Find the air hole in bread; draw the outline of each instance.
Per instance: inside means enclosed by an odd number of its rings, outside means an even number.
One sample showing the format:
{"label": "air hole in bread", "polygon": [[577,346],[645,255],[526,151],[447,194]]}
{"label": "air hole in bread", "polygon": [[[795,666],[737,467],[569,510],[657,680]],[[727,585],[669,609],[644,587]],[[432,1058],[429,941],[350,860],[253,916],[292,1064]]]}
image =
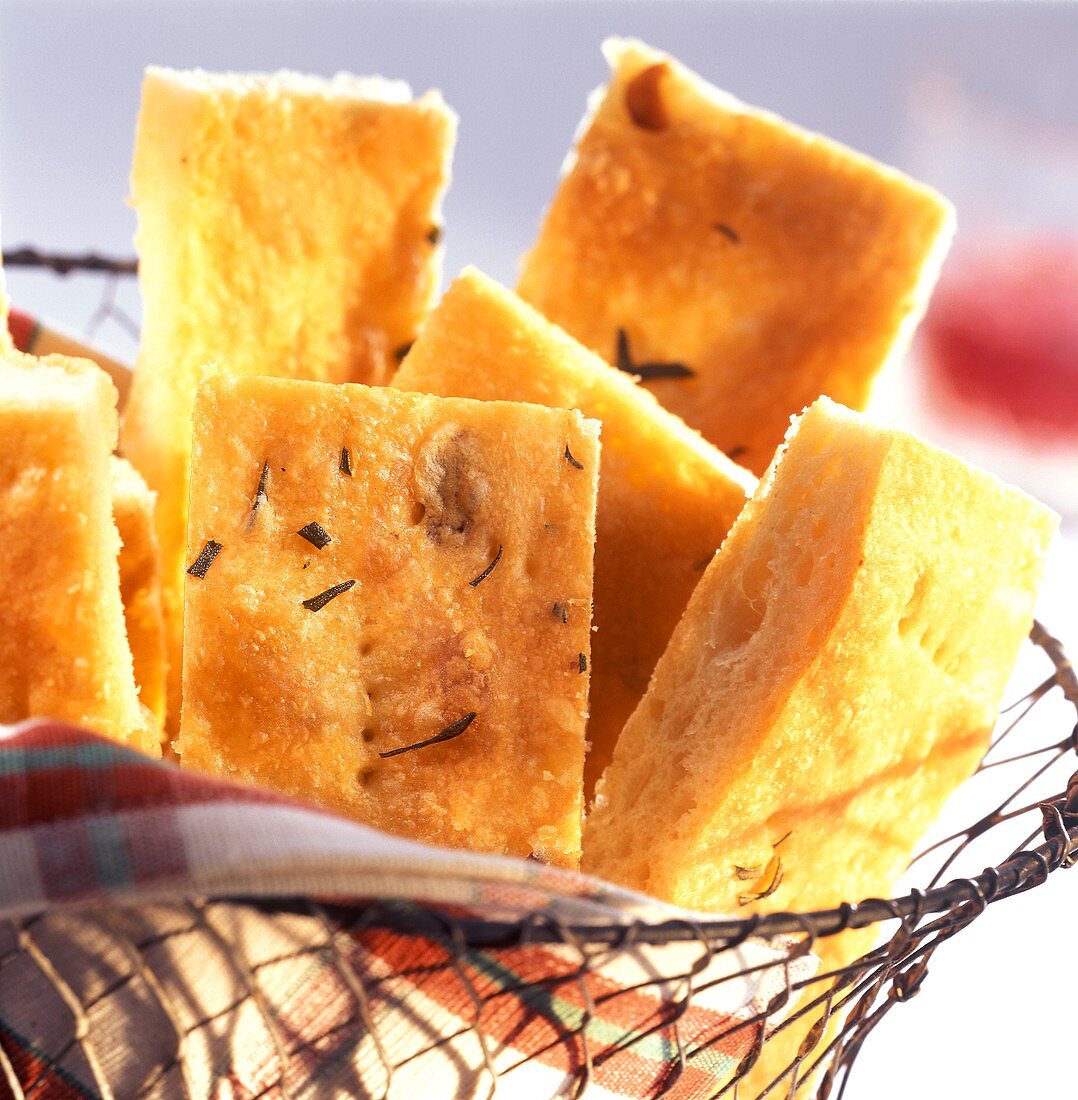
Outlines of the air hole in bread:
{"label": "air hole in bread", "polygon": [[417,453],[413,473],[413,495],[423,512],[428,537],[437,544],[461,545],[466,541],[470,530],[476,525],[492,490],[481,467],[479,443],[472,433],[452,423],[445,423],[426,437]]}
{"label": "air hole in bread", "polygon": [[[922,572],[918,576],[911,594],[898,622],[898,633],[904,638],[909,636],[918,620],[920,611],[924,603],[928,591],[929,579],[927,572]],[[923,642],[924,634],[919,639]]]}
{"label": "air hole in bread", "polygon": [[954,649],[949,638],[944,636],[937,644],[931,656],[933,664],[942,670],[949,673],[953,670],[955,654]]}
{"label": "air hole in bread", "polygon": [[758,630],[765,616],[773,580],[770,553],[765,549],[763,553],[747,562],[741,572],[739,590],[740,598],[732,599],[723,618],[721,635],[716,644],[728,648],[734,648],[747,642]]}
{"label": "air hole in bread", "polygon": [[743,567],[741,574],[741,591],[746,601],[755,607],[766,608],[773,577],[771,547],[764,547],[763,552],[748,560]]}
{"label": "air hole in bread", "polygon": [[803,545],[798,547],[799,555],[792,568],[792,574],[794,582],[798,587],[805,587],[810,583],[816,569],[816,558],[810,545]]}

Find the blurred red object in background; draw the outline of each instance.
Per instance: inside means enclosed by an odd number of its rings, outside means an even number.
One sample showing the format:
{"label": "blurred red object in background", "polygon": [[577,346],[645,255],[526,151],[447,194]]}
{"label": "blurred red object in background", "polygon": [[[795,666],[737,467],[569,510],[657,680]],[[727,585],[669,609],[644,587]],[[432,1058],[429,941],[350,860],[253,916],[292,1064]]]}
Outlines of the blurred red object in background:
{"label": "blurred red object in background", "polygon": [[26,352],[31,351],[38,326],[36,320],[27,314],[11,308],[7,320],[8,328],[16,349]]}
{"label": "blurred red object in background", "polygon": [[1058,444],[1069,438],[1078,443],[1078,239],[1045,237],[1002,243],[990,252],[978,248],[976,264],[968,261],[944,275],[922,330],[927,385],[941,412],[959,415],[972,412],[1000,414],[1001,426],[1039,438],[1050,433]]}

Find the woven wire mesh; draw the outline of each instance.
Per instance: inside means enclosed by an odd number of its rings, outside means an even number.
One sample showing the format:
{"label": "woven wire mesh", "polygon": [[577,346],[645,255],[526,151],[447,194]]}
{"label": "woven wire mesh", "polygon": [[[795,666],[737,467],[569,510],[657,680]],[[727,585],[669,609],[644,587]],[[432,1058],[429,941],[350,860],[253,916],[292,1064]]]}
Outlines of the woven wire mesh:
{"label": "woven wire mesh", "polygon": [[[574,927],[542,913],[504,921],[387,900],[193,898],[152,905],[55,910],[0,924],[0,1098],[65,1095],[65,1081],[91,1083],[94,1095],[105,1097],[505,1096],[584,1096],[592,1084],[612,1090],[631,1077],[634,1096],[766,1097],[843,1094],[856,1054],[886,1014],[919,991],[934,953],[996,902],[1037,887],[1078,853],[1078,679],[1058,642],[1038,623],[1020,661],[1016,697],[1006,709],[978,773],[956,794],[949,812],[973,823],[932,839],[910,867],[910,891],[899,898],[857,900],[828,911]],[[783,959],[769,965],[766,1003],[735,1019],[697,1011],[710,991],[753,978],[738,951],[750,939],[782,944]],[[797,978],[796,962],[832,935],[869,928],[877,943],[849,965]],[[99,257],[51,258],[20,249],[24,262],[54,269],[104,271],[113,279],[133,269]],[[557,1085],[542,1091],[551,1081],[528,1073],[539,1064],[556,1071]],[[773,1056],[786,1035],[797,1036],[784,1057]]]}

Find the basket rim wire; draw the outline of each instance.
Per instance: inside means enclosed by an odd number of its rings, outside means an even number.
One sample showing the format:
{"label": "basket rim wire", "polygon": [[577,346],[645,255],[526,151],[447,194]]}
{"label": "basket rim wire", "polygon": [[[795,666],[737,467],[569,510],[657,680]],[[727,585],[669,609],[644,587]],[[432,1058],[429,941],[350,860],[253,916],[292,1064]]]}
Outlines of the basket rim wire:
{"label": "basket rim wire", "polygon": [[[483,1068],[496,1088],[499,1076],[480,1022],[484,1002],[459,961],[469,953],[537,945],[563,945],[580,954],[578,970],[550,981],[576,981],[585,1007],[577,1032],[582,1056],[572,1095],[582,1096],[602,1060],[623,1049],[621,1044],[593,1058],[585,1030],[597,1007],[584,980],[596,959],[638,947],[697,943],[701,953],[684,973],[663,977],[665,984],[684,984],[684,994],[672,999],[672,1017],[625,1041],[625,1048],[658,1030],[673,1027],[675,1053],[663,1093],[673,1088],[686,1069],[689,1057],[677,1027],[692,997],[710,986],[752,973],[748,969],[699,983],[715,955],[753,939],[787,939],[786,983],[765,1009],[693,1048],[692,1057],[738,1030],[753,1028],[753,1038],[737,1069],[715,1096],[738,1098],[741,1081],[760,1058],[766,1040],[821,1009],[790,1065],[757,1095],[762,1100],[782,1088],[791,1098],[819,1075],[818,1096],[827,1096],[838,1079],[840,1099],[845,1092],[851,1067],[866,1038],[892,1007],[917,995],[934,951],[994,903],[1041,885],[1053,871],[1078,863],[1078,770],[1060,795],[1011,809],[1013,801],[1068,753],[1078,753],[1078,677],[1060,642],[1035,621],[1029,640],[1049,658],[1054,672],[1002,713],[1019,712],[994,738],[977,772],[1046,755],[1049,759],[997,806],[973,824],[923,850],[912,863],[949,844],[956,844],[926,887],[896,898],[868,898],[822,910],[650,921],[643,917],[617,925],[573,924],[539,912],[515,921],[443,916],[433,909],[375,900],[353,906],[308,898],[223,896],[187,904],[198,924],[226,947],[230,946],[207,924],[202,905],[234,905],[272,915],[291,913],[315,918],[326,939],[316,950],[330,953],[356,1001],[358,1017],[374,1041],[389,1082],[394,1069],[374,1024],[365,983],[341,950],[338,937],[373,927],[440,939],[447,945],[454,969],[471,999],[476,1017],[469,1029],[479,1040]],[[49,252],[28,245],[2,254],[6,267],[43,269],[61,276],[86,271],[106,275],[105,297],[92,323],[111,313],[117,280],[137,273],[137,260],[88,252],[80,254]],[[1056,743],[996,761],[986,759],[1034,707],[1058,686],[1076,719],[1070,734]],[[789,963],[811,952],[817,939],[893,921],[898,925],[891,937],[850,964],[791,983]],[[964,848],[995,825],[1040,810],[1040,823],[1003,861],[974,876],[940,881]],[[17,939],[74,1012],[77,1041],[85,1047],[104,1097],[112,1093],[94,1058],[84,1006],[33,943],[29,930],[41,914],[22,923]],[[289,1059],[252,969],[243,960],[233,960],[270,1034],[283,1070],[276,1086],[288,1097],[284,1078]],[[194,1095],[184,1060],[185,1035],[155,979],[147,985],[167,1013],[179,1040],[172,1062],[161,1067],[155,1082],[178,1062],[186,1095]],[[6,1054],[0,1045],[0,1079],[17,1096],[26,1096]],[[141,976],[154,975],[140,953],[147,945],[125,945]],[[794,1007],[771,1033],[766,1031],[766,1019],[793,1002]],[[838,1031],[819,1049],[831,1020],[840,1019]],[[822,982],[824,990],[807,1000],[801,992]]]}

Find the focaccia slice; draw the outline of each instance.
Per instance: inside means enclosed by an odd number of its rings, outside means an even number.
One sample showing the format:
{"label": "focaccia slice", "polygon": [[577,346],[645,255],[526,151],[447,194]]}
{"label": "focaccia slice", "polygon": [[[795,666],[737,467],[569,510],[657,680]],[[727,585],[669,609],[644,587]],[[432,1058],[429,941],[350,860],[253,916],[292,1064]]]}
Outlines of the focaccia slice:
{"label": "focaccia slice", "polygon": [[[579,861],[599,427],[576,413],[529,405],[449,399],[353,385],[218,377],[203,383],[196,406],[186,606],[182,726],[179,747],[181,763],[301,797],[387,831],[442,845],[539,858],[570,867]],[[572,610],[567,624],[550,614],[554,602]]]}
{"label": "focaccia slice", "polygon": [[984,752],[1019,645],[1029,632],[1045,552],[1058,518],[1041,504],[942,451],[822,399],[807,410],[697,588],[642,701],[623,732],[585,830],[584,866],[588,871],[679,905],[712,910],[813,910],[868,896],[888,895],[925,830],[955,787],[972,773]]}
{"label": "focaccia slice", "polygon": [[165,716],[167,664],[160,584],[160,555],[153,518],[155,496],[135,469],[124,459],[112,455],[111,468],[113,513],[120,540],[119,569],[121,594],[139,699],[152,713],[163,730]]}
{"label": "focaccia slice", "polygon": [[395,352],[413,338],[436,293],[440,264],[440,203],[447,181],[456,120],[436,92],[412,100],[406,84],[340,75],[328,81],[286,72],[262,77],[149,69],[143,87],[132,174],[143,307],[142,347],[123,427],[123,450],[158,494],[157,525],[163,556],[164,599],[171,660],[170,711],[178,714],[183,565],[192,410],[196,388],[209,366],[234,375],[257,374],[339,381],[384,381],[396,364]]}
{"label": "focaccia slice", "polygon": [[90,362],[53,357],[37,359],[12,351],[0,355],[0,541],[4,549],[0,562],[0,724],[39,716],[71,721],[153,755],[160,753],[153,717],[139,703],[125,629],[118,568],[119,544],[112,512],[110,457],[117,435],[116,391],[105,374]]}
{"label": "focaccia slice", "polygon": [[[633,379],[609,366],[510,292],[472,268],[455,281],[429,319],[394,380],[394,387],[454,397],[520,401],[576,410],[603,423],[603,438],[595,558],[595,625],[585,784],[586,798],[609,761],[620,730],[647,687],[650,675],[697,582],[755,485],[755,479],[665,410]],[[587,614],[587,608],[569,608],[559,603],[550,608],[555,619]]]}
{"label": "focaccia slice", "polygon": [[874,377],[888,360],[901,356],[922,313],[952,234],[953,210],[938,194],[889,168],[722,93],[664,54],[635,41],[612,40],[604,47],[614,75],[597,100],[520,279],[518,292],[583,343],[642,378],[661,402],[737,461],[758,473],[767,466],[793,415],[821,394],[863,409]]}

